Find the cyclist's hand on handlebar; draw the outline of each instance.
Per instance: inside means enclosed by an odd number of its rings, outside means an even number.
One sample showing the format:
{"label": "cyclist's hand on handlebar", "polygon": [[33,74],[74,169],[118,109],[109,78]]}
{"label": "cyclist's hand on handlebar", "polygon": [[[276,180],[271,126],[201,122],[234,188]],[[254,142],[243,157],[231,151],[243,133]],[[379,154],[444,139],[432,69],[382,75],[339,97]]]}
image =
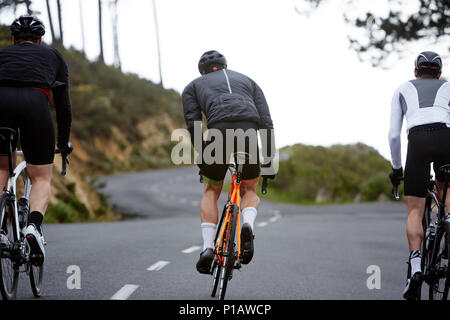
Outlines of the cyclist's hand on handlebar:
{"label": "cyclist's hand on handlebar", "polygon": [[70,141],[66,143],[58,143],[58,148],[62,156],[68,156],[73,150],[73,145]]}
{"label": "cyclist's hand on handlebar", "polygon": [[390,180],[393,186],[397,186],[400,185],[400,184],[403,179],[403,168],[398,168],[400,169],[392,169],[392,171],[389,175]]}

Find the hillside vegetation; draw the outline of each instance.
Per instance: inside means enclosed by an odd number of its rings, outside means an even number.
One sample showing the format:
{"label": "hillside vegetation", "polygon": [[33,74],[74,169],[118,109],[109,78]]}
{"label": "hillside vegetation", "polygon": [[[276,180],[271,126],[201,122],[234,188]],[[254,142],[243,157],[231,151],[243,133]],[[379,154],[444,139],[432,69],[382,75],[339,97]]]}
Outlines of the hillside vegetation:
{"label": "hillside vegetation", "polygon": [[[180,95],[172,90],[166,90],[159,86],[134,74],[125,74],[115,67],[107,66],[102,63],[89,61],[82,52],[72,49],[57,48],[64,56],[69,68],[70,84],[73,118],[71,139],[75,148],[71,156],[68,175],[64,178],[59,175],[61,161],[59,157],[55,157],[55,170],[52,180],[52,198],[45,222],[105,221],[116,219],[103,197],[93,189],[96,177],[117,172],[133,171],[167,167],[171,166],[170,153],[173,144],[170,141],[170,134],[173,130],[184,126]],[[0,27],[0,47],[12,44],[8,27]]]}
{"label": "hillside vegetation", "polygon": [[366,201],[376,201],[390,196],[392,188],[389,181],[388,175],[391,169],[390,163],[371,147],[363,144],[345,145],[335,145],[330,147],[312,146],[298,144],[280,149],[281,158],[288,158],[281,161],[276,180],[270,182],[270,190],[267,197],[277,200],[298,203],[338,203]]}

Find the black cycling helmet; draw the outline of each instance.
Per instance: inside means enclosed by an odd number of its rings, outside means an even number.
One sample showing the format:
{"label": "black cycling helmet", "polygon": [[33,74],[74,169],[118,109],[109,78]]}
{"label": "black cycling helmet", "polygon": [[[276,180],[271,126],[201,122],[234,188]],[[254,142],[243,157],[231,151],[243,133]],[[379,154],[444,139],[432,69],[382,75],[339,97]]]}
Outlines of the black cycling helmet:
{"label": "black cycling helmet", "polygon": [[227,67],[227,62],[225,58],[222,54],[217,51],[213,50],[204,53],[201,57],[199,61],[198,66],[199,71],[202,75],[205,74],[212,72],[214,67],[218,67],[225,68]]}
{"label": "black cycling helmet", "polygon": [[38,39],[38,38],[42,37],[45,33],[45,27],[41,20],[35,16],[27,15],[21,15],[20,17],[14,20],[10,27],[11,33],[15,38],[20,38],[20,36],[25,34],[30,35],[34,38]]}
{"label": "black cycling helmet", "polygon": [[415,61],[415,69],[419,71],[419,70],[428,69],[434,70],[436,73],[440,73],[442,69],[442,60],[440,56],[436,53],[431,51],[426,51],[419,54]]}

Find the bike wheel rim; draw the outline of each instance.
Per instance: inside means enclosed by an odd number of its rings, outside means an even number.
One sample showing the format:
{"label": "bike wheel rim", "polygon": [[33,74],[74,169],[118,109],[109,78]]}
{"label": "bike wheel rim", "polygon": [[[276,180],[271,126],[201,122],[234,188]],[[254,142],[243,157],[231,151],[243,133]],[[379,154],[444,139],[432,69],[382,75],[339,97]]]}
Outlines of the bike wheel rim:
{"label": "bike wheel rim", "polygon": [[[3,257],[3,254],[0,260],[0,271],[2,291],[4,291],[4,298],[10,299],[14,297],[16,291],[18,278],[18,272],[15,268],[14,262],[8,257]],[[7,222],[6,227],[7,237],[12,244],[14,241],[14,232],[12,224],[11,214],[11,210],[13,210],[9,201],[5,200],[1,205],[1,214]],[[9,208],[9,214],[6,213],[6,208],[8,204]],[[1,221],[0,227],[3,227],[4,225],[3,221]]]}

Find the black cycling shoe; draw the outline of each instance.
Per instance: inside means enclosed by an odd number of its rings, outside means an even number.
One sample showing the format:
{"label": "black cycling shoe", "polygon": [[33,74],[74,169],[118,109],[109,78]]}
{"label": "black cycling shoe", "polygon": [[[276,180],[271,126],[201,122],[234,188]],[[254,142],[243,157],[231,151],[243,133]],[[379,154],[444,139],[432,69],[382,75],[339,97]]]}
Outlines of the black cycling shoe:
{"label": "black cycling shoe", "polygon": [[407,281],[407,285],[403,293],[403,297],[408,300],[419,300],[420,296],[421,285],[423,281],[423,276],[422,272],[417,272]]}
{"label": "black cycling shoe", "polygon": [[248,223],[244,223],[241,230],[241,242],[242,262],[243,264],[247,264],[252,260],[254,252],[254,237],[253,232],[251,227]]}
{"label": "black cycling shoe", "polygon": [[203,274],[211,274],[211,267],[214,257],[214,250],[211,248],[206,248],[200,255],[200,257],[196,265],[197,271]]}

